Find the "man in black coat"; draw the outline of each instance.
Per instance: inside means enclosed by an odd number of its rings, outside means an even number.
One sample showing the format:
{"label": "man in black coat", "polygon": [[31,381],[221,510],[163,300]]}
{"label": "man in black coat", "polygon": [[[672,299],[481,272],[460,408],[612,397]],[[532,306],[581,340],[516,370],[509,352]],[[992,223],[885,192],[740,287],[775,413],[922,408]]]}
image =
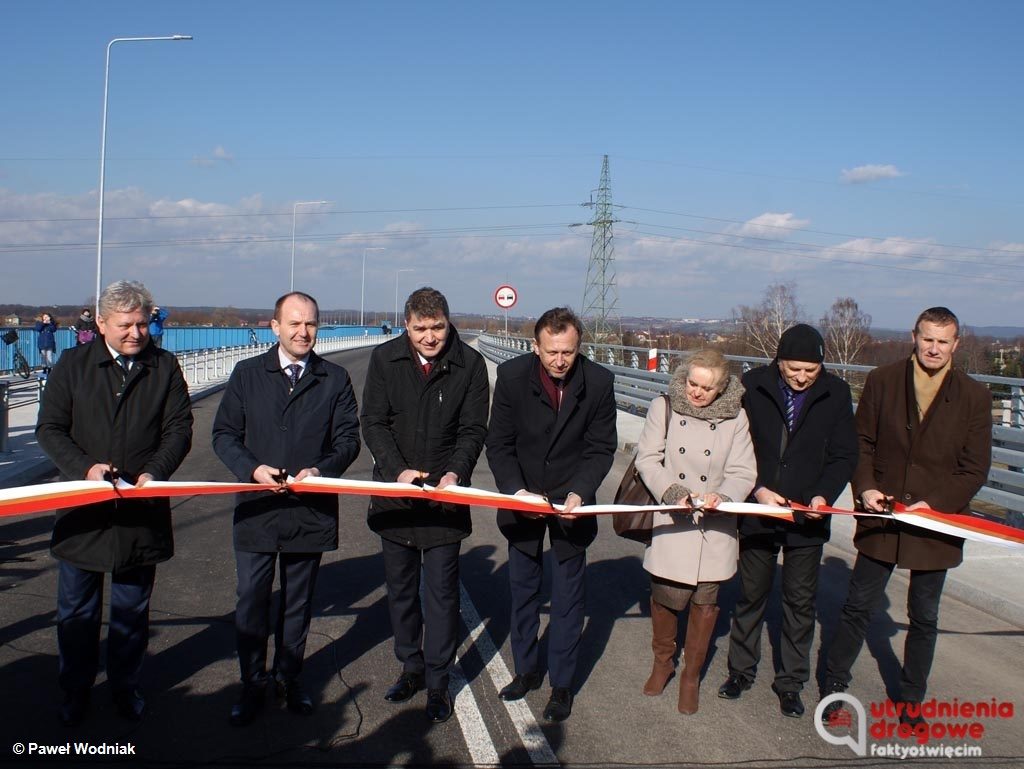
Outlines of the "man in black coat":
{"label": "man in black coat", "polygon": [[[235,616],[239,661],[244,691],[232,709],[230,721],[233,726],[246,726],[261,712],[268,682],[272,680],[291,712],[307,716],[315,707],[299,681],[310,622],[316,578],[323,552],[337,549],[339,504],[337,495],[287,492],[284,481],[290,476],[299,481],[312,476],[340,477],[359,454],[357,406],[347,371],[312,352],[318,328],[318,305],[308,294],[293,292],[278,298],[270,328],[280,341],[265,354],[239,363],[232,373],[213,424],[213,446],[218,456],[240,481],[279,485],[277,490],[239,494],[236,498],[233,533],[238,579],[238,599]],[[266,668],[272,590],[276,562],[280,561],[280,598],[276,620],[274,663],[269,677]]]}
{"label": "man in black coat", "polygon": [[612,465],[617,444],[614,378],[609,371],[579,355],[582,327],[578,318],[567,308],[555,308],[544,313],[535,326],[534,351],[499,365],[487,442],[488,460],[499,491],[508,494],[539,494],[566,506],[562,515],[531,516],[507,510],[498,511],[498,524],[509,543],[508,557],[512,604],[511,637],[516,676],[498,695],[505,700],[519,700],[542,683],[538,643],[544,536],[548,532],[554,556],[548,650],[548,670],[552,691],[543,715],[547,721],[563,721],[571,715],[573,683],[584,619],[584,576],[587,546],[596,538],[597,522],[593,517],[574,518],[571,511],[582,504],[594,504],[599,486]]}
{"label": "man in black coat", "polygon": [[[63,480],[114,481],[117,477],[141,487],[151,480],[166,481],[186,457],[191,445],[192,417],[187,387],[175,357],[149,343],[148,326],[153,297],[140,282],[118,281],[105,288],[99,300],[98,326],[101,335],[94,343],[66,350],[51,373],[40,409],[36,434],[40,445],[57,467]],[[58,510],[50,550],[59,561],[57,612],[60,684],[66,694],[60,718],[69,727],[84,719],[97,670],[104,573],[112,573],[107,650],[107,674],[119,714],[134,721],[142,717],[146,703],[137,686],[148,642],[149,604],[155,576],[155,565],[173,556],[170,504],[168,498],[121,500]]]}
{"label": "man in black coat", "polygon": [[[426,286],[411,293],[405,304],[405,333],[377,347],[372,354],[365,381],[361,417],[363,437],[374,458],[374,481],[426,484],[439,488],[469,484],[486,435],[489,389],[486,366],[480,354],[460,340],[457,330],[450,324],[448,302],[440,292]],[[453,712],[448,677],[455,658],[460,604],[458,558],[462,540],[471,533],[470,507],[402,498],[370,497],[367,523],[381,538],[395,654],[402,665],[402,673],[384,697],[395,704],[410,699],[419,689],[427,688],[426,715],[432,723],[446,722]],[[420,599],[421,568],[423,577],[423,604]]]}
{"label": "man in black coat", "polygon": [[[858,451],[850,390],[844,381],[824,369],[824,341],[812,326],[797,324],[781,335],[774,362],[744,374],[744,402],[757,459],[758,479],[751,499],[765,505],[786,505],[790,500],[813,508],[833,505],[849,481],[856,465]],[[810,675],[810,655],[815,623],[815,600],[822,549],[830,534],[830,517],[806,512],[793,523],[757,516],[742,516],[740,523],[740,553],[738,569],[742,588],[733,619],[728,660],[729,676],[718,691],[721,698],[734,700],[753,684],[760,655],[762,628],[780,548],[783,554],[782,579],[783,618],[779,666],[772,688],[779,698],[782,715],[799,718],[805,711],[799,694]]]}

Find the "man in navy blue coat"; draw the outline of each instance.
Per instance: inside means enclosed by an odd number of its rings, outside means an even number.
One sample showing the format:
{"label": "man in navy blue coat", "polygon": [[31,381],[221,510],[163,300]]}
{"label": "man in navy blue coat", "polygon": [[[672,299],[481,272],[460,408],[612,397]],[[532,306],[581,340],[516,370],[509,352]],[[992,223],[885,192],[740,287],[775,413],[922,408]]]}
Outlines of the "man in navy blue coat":
{"label": "man in navy blue coat", "polygon": [[[322,553],[338,548],[338,499],[335,494],[292,494],[284,485],[289,475],[296,480],[319,476],[339,477],[359,454],[357,406],[347,371],[312,352],[318,330],[318,305],[310,295],[293,292],[278,298],[270,328],[280,341],[265,354],[238,364],[232,374],[213,425],[213,449],[240,481],[279,485],[278,490],[237,494],[233,528],[238,580],[238,599],[235,618],[243,691],[229,719],[234,727],[247,725],[261,712],[267,684],[271,680],[293,714],[308,715],[315,707],[299,681],[311,616],[312,599]],[[266,669],[272,587],[277,561],[280,565],[280,599],[275,626],[275,657],[270,675]]]}
{"label": "man in navy blue coat", "polygon": [[542,683],[538,644],[544,537],[549,535],[553,552],[552,594],[548,639],[548,671],[552,692],[544,713],[545,721],[564,721],[571,713],[574,677],[584,620],[584,577],[587,546],[596,538],[597,524],[593,517],[573,517],[572,510],[581,505],[595,503],[597,490],[612,465],[617,444],[614,377],[607,369],[579,355],[582,329],[579,319],[568,308],[555,308],[544,313],[535,325],[534,351],[499,365],[486,446],[489,464],[500,492],[508,494],[538,494],[566,506],[562,515],[532,516],[500,509],[497,523],[509,543],[508,553],[512,606],[511,639],[516,672],[515,679],[498,694],[504,700],[519,700]]}

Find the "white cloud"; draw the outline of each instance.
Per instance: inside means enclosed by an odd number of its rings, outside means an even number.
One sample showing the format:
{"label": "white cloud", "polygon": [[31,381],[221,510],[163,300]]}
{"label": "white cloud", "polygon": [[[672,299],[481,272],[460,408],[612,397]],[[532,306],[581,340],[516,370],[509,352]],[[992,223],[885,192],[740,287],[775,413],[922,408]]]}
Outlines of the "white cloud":
{"label": "white cloud", "polygon": [[[768,212],[716,235],[615,231],[616,270],[621,314],[678,317],[727,317],[734,306],[758,302],[765,286],[777,281],[798,280],[801,301],[814,319],[838,296],[852,295],[882,326],[903,327],[921,307],[945,303],[974,325],[992,325],[1013,315],[1022,298],[1019,270],[1004,269],[1005,284],[967,279],[1000,272],[984,262],[1018,264],[1024,244],[1013,242],[987,244],[1003,253],[987,253],[974,265],[961,263],[970,255],[924,238],[851,239],[827,245],[798,244],[808,238],[788,234],[810,224],[791,213]],[[469,227],[463,215],[420,214],[413,218],[345,215],[302,216],[297,229],[295,287],[313,292],[326,310],[359,308],[363,248],[386,247],[366,256],[366,312],[393,312],[397,269],[416,269],[397,278],[400,298],[419,285],[432,285],[446,293],[454,312],[497,312],[492,299],[494,288],[507,281],[520,291],[516,314],[534,316],[554,305],[580,306],[592,240],[576,230],[557,229],[535,234],[495,234],[491,226],[510,222],[488,217]],[[159,294],[161,303],[174,306],[221,305],[268,307],[288,287],[292,200],[266,200],[258,193],[236,201],[154,198],[140,188],[107,189],[104,279],[138,278]],[[95,279],[96,191],[70,195],[51,193],[20,194],[0,187],[0,245],[6,258],[0,300],[42,303],[84,303],[92,293]],[[913,272],[876,269],[868,264],[910,268]],[[743,240],[740,233],[778,239],[770,241]]]}
{"label": "white cloud", "polygon": [[234,162],[234,155],[221,145],[217,145],[208,155],[199,155],[193,156],[190,162],[193,166],[204,168],[210,168],[221,164],[232,165]]}
{"label": "white cloud", "polygon": [[793,232],[804,229],[810,224],[810,220],[797,218],[793,213],[780,213],[766,212],[745,222],[741,226],[732,229],[731,233],[743,237],[749,237],[782,241],[787,239]]}
{"label": "white cloud", "polygon": [[854,184],[861,184],[886,179],[898,178],[907,175],[892,164],[867,164],[848,169],[842,169],[840,179],[843,183]]}

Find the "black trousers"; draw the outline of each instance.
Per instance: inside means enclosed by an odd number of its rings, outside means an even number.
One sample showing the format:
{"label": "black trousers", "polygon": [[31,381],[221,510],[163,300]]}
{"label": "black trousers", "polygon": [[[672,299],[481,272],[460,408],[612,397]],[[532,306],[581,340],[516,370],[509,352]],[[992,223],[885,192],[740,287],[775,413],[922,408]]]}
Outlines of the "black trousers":
{"label": "black trousers", "polygon": [[[905,642],[900,687],[902,701],[922,702],[927,689],[927,679],[932,665],[937,637],[938,610],[947,570],[911,570],[907,606],[909,627]],[[847,685],[852,681],[851,669],[862,647],[873,610],[879,603],[895,565],[858,554],[850,581],[848,593],[837,632],[829,650],[826,669],[827,680]]]}
{"label": "black trousers", "polygon": [[236,551],[238,583],[235,622],[241,678],[245,685],[264,686],[267,682],[266,659],[271,617],[271,600],[276,564],[280,558],[280,597],[275,624],[275,653],[272,673],[284,680],[296,680],[301,672],[311,618],[313,596],[322,553],[257,553]]}
{"label": "black trousers", "polygon": [[[428,689],[444,689],[448,687],[450,670],[456,655],[460,606],[459,581],[459,554],[461,541],[423,549],[403,545],[382,538],[382,543],[389,610],[394,640],[395,654],[405,672],[423,675]],[[423,590],[422,602],[420,595],[421,583]]]}
{"label": "black trousers", "polygon": [[[551,687],[572,688],[585,616],[585,579],[586,551],[560,562],[552,554],[553,568],[548,633],[548,674]],[[512,604],[511,641],[516,674],[540,672],[538,641],[542,601],[540,596],[543,577],[543,552],[537,557],[525,554],[510,544],[508,558]]]}
{"label": "black trousers", "polygon": [[736,605],[730,637],[728,664],[730,673],[753,681],[761,655],[761,639],[765,613],[773,585],[778,555],[781,549],[783,557],[781,586],[783,618],[780,640],[780,667],[776,672],[774,683],[778,691],[799,692],[810,677],[810,654],[815,628],[815,603],[823,545],[785,546],[775,541],[773,536],[741,538],[738,571],[740,576],[741,594]]}
{"label": "black trousers", "polygon": [[[87,690],[94,684],[98,666],[100,632],[102,613],[104,573],[83,570],[61,560],[58,573],[57,622],[59,660],[59,685],[67,692]],[[149,626],[149,605],[155,578],[155,565],[145,565],[114,572],[111,577],[110,605],[106,665],[108,681],[115,692],[136,689],[148,644]]]}

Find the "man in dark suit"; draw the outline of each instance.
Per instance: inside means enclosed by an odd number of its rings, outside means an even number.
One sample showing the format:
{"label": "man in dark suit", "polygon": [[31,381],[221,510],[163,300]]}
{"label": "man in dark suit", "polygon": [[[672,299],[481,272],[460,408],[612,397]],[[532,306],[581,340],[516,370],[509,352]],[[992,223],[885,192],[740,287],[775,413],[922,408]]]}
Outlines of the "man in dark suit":
{"label": "man in dark suit", "polygon": [[[855,415],[859,441],[859,459],[852,483],[856,503],[867,511],[883,512],[888,500],[948,513],[968,513],[970,502],[987,479],[991,460],[991,395],[986,387],[952,366],[952,357],[959,343],[959,320],[946,307],[933,307],[920,313],[911,336],[915,347],[910,359],[877,368],[869,374]],[[910,569],[907,605],[909,623],[900,682],[900,698],[906,705],[899,718],[913,727],[924,722],[919,706],[924,698],[936,644],[938,611],[947,570],[962,563],[963,539],[910,526],[882,518],[859,518],[853,541],[858,551],[838,629],[828,652],[824,696],[845,691],[852,680],[851,670],[866,637],[871,612],[880,600],[894,567]],[[843,705],[833,700],[822,712],[826,724]]]}
{"label": "man in dark suit", "polygon": [[[819,332],[807,324],[796,324],[782,333],[773,363],[752,370],[743,375],[743,401],[757,458],[757,484],[750,498],[764,505],[786,505],[792,501],[815,508],[834,504],[851,478],[857,459],[857,440],[849,385],[824,367],[824,342]],[[739,517],[740,551],[738,568],[741,592],[734,611],[728,658],[729,676],[718,691],[719,697],[734,700],[753,684],[761,654],[762,628],[780,551],[783,557],[781,587],[783,611],[779,654],[780,664],[771,687],[778,697],[782,715],[800,718],[805,710],[799,693],[810,676],[810,654],[815,625],[815,602],[822,549],[830,534],[830,517],[807,512],[792,523],[758,516]]]}
{"label": "man in dark suit", "polygon": [[[406,333],[375,348],[366,375],[361,416],[363,437],[374,458],[373,480],[389,482],[426,483],[433,486],[468,485],[486,435],[489,383],[483,356],[460,340],[457,330],[450,324],[447,300],[440,292],[428,287],[412,292],[405,304]],[[395,653],[403,671],[384,697],[395,704],[410,699],[419,689],[427,688],[426,716],[433,724],[447,721],[453,711],[448,678],[456,653],[460,599],[458,559],[462,540],[471,533],[470,507],[401,498],[371,497],[367,523],[381,538]],[[421,571],[423,594],[420,599]]]}
{"label": "man in dark suit", "polygon": [[[58,468],[63,480],[115,481],[118,477],[141,487],[151,480],[166,481],[185,458],[191,446],[192,418],[187,387],[175,357],[149,343],[148,326],[153,297],[140,282],[118,281],[105,288],[99,300],[98,326],[101,336],[94,343],[66,350],[51,373],[41,405],[36,433],[40,445]],[[50,550],[59,561],[57,612],[60,684],[66,695],[59,717],[69,727],[85,718],[98,664],[104,573],[111,573],[110,617],[107,646],[107,674],[119,715],[132,720],[141,719],[146,705],[138,684],[148,641],[149,606],[157,564],[174,555],[169,499],[161,498],[122,500],[58,510]]]}
{"label": "man in dark suit", "polygon": [[[230,714],[231,725],[246,726],[261,712],[269,680],[292,713],[308,715],[315,707],[299,680],[310,622],[316,578],[323,552],[338,548],[338,496],[330,494],[291,493],[284,486],[289,475],[298,481],[317,476],[339,477],[359,454],[357,407],[347,371],[313,353],[318,327],[318,305],[310,295],[295,291],[278,298],[270,326],[279,343],[262,355],[239,363],[232,373],[213,424],[213,445],[216,453],[240,481],[279,485],[278,490],[237,494],[233,530],[238,582],[235,619],[243,692]],[[280,598],[275,626],[275,657],[269,677],[266,668],[272,590],[276,563],[280,563]]]}
{"label": "man in dark suit", "polygon": [[531,516],[507,510],[498,511],[498,525],[509,542],[508,554],[512,605],[511,637],[516,676],[498,695],[505,700],[518,700],[542,684],[538,645],[544,537],[548,532],[554,559],[548,642],[548,671],[552,691],[543,716],[548,721],[563,721],[570,716],[573,697],[573,681],[584,620],[584,577],[587,546],[596,538],[597,524],[593,517],[576,517],[571,513],[578,505],[595,503],[597,489],[611,467],[617,445],[614,377],[608,370],[579,355],[582,325],[571,309],[557,308],[544,312],[535,325],[533,352],[499,365],[487,442],[488,461],[500,492],[508,494],[539,494],[565,506],[562,515]]}

